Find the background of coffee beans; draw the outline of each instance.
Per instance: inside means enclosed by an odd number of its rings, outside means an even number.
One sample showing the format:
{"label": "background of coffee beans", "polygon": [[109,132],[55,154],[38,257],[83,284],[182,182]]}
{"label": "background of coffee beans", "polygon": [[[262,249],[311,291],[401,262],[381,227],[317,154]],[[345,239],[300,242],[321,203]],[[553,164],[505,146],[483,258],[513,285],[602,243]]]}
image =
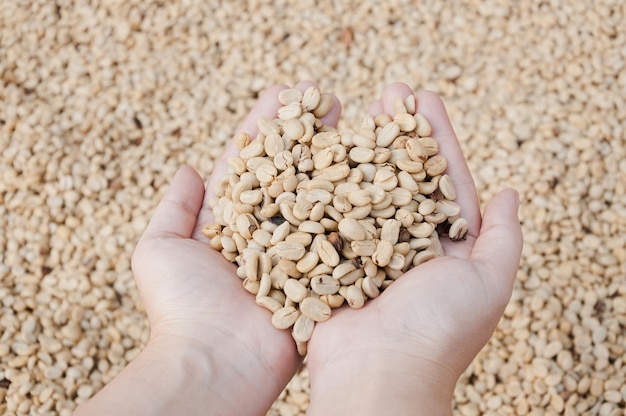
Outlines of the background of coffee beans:
{"label": "background of coffee beans", "polygon": [[[208,178],[217,157],[261,91],[275,83],[293,84],[304,79],[316,80],[322,90],[335,93],[345,105],[341,128],[354,126],[369,103],[379,97],[385,84],[396,81],[438,92],[446,102],[483,202],[503,187],[512,186],[520,191],[525,247],[513,297],[494,336],[460,380],[453,399],[456,415],[592,414],[622,415],[626,404],[626,337],[626,129],[626,6],[622,1],[532,0],[526,2],[455,0],[446,2],[270,1],[179,0],[171,1],[4,0],[0,2],[0,232],[0,414],[67,414],[106,384],[140,351],[149,336],[144,314],[130,271],[130,256],[138,238],[177,167],[189,163]],[[303,415],[309,401],[306,365],[270,410],[270,415]]]}

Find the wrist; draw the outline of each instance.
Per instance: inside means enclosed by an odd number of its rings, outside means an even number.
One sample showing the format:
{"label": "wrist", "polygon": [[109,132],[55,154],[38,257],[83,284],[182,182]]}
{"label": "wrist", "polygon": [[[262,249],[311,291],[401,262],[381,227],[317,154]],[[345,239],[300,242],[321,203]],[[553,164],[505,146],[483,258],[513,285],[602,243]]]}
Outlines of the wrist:
{"label": "wrist", "polygon": [[319,360],[314,356],[309,356],[308,366],[311,386],[311,403],[308,414],[341,415],[346,414],[377,415],[381,414],[447,416],[452,414],[451,405],[452,397],[457,377],[443,368],[435,368],[429,363],[421,363],[413,357],[402,356],[397,353],[385,354],[364,351],[358,355],[336,357],[332,360]]}
{"label": "wrist", "polygon": [[274,377],[253,352],[245,352],[235,339],[225,343],[215,338],[210,344],[193,338],[155,334],[144,349],[120,374],[92,399],[78,410],[77,415],[103,415],[107,414],[130,415],[184,414],[189,415],[223,414],[256,415],[266,412],[287,382]]}

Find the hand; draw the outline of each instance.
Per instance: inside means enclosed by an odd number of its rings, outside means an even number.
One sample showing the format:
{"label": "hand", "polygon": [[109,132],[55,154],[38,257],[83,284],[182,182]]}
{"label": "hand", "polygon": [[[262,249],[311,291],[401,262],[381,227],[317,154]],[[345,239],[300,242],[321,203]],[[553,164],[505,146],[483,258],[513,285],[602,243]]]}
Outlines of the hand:
{"label": "hand", "polygon": [[[147,414],[264,414],[294,374],[301,361],[289,332],[275,329],[271,323],[271,313],[255,304],[254,297],[243,289],[241,280],[235,274],[235,265],[226,261],[220,253],[211,249],[200,229],[214,219],[207,205],[212,185],[226,173],[227,158],[236,151],[232,142],[214,169],[206,196],[203,181],[193,169],[186,167],[179,170],[139,242],[132,260],[134,275],[150,322],[151,334],[147,347],[120,375],[82,409],[87,414],[108,414],[112,413]],[[256,121],[261,116],[275,118],[279,107],[278,94],[286,86],[274,86],[264,93],[239,130],[249,133],[253,138],[257,133]],[[336,98],[336,104],[324,121],[335,125],[341,110]],[[296,86],[303,91],[313,83],[302,83]]]}
{"label": "hand", "polygon": [[[440,145],[440,151],[449,161],[448,173],[456,186],[462,216],[468,220],[469,232],[465,241],[454,243],[442,237],[442,243],[446,256],[423,264],[407,272],[377,298],[369,301],[360,311],[344,307],[334,311],[331,319],[317,325],[309,344],[308,366],[311,383],[311,397],[310,414],[426,414],[430,415],[451,414],[451,401],[454,387],[459,377],[491,336],[511,295],[513,283],[519,263],[522,245],[521,230],[517,216],[518,198],[516,191],[507,190],[497,194],[487,207],[482,221],[473,181],[443,104],[437,96],[429,92],[416,93],[418,109],[430,122],[433,130],[432,136]],[[370,112],[374,114],[386,113],[392,115],[396,96],[404,98],[415,93],[403,84],[393,84],[384,91],[382,99],[371,106]]]}

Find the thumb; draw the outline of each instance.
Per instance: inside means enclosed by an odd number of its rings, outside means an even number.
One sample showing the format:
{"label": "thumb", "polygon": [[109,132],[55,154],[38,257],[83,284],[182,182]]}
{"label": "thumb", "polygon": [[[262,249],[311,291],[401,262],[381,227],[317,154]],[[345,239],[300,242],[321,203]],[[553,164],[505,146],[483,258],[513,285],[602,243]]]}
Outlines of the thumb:
{"label": "thumb", "polygon": [[518,218],[519,194],[513,189],[507,189],[498,193],[486,207],[479,236],[475,244],[470,258],[486,281],[486,283],[500,295],[503,302],[508,302],[520,261],[523,242],[521,226]]}
{"label": "thumb", "polygon": [[193,230],[196,223],[198,214],[201,207],[204,194],[204,185],[202,180],[198,174],[193,168],[186,166],[179,169],[163,199],[157,207],[142,237],[142,240],[148,240],[153,238],[166,237],[170,237],[189,238]]}

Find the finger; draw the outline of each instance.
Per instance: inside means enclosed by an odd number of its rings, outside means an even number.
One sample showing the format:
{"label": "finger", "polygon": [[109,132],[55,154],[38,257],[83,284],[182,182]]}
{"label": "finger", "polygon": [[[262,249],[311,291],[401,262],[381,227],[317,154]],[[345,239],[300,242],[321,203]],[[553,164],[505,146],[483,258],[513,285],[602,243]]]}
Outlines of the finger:
{"label": "finger", "polygon": [[371,116],[376,116],[380,114],[383,114],[383,107],[382,100],[380,99],[375,101],[369,106],[368,110],[368,114],[373,115]]}
{"label": "finger", "polygon": [[166,237],[189,238],[193,231],[197,221],[198,213],[202,205],[205,190],[203,181],[193,168],[185,166],[179,169],[174,177],[170,186],[164,197],[157,207],[146,229],[141,238],[143,240]]}
{"label": "finger", "polygon": [[519,265],[523,243],[522,231],[518,217],[519,196],[516,190],[506,189],[495,196],[486,208],[480,233],[473,248],[470,259],[489,281],[490,286],[496,290],[496,294],[504,303],[508,302]]}
{"label": "finger", "polygon": [[481,226],[481,214],[474,182],[443,102],[439,96],[429,91],[421,91],[416,94],[417,104],[417,112],[423,115],[430,123],[432,130],[431,136],[439,143],[439,153],[445,157],[448,163],[446,172],[450,177],[456,189],[457,201],[461,207],[461,214],[468,222],[467,241],[451,243],[446,238],[442,241],[447,254],[462,257],[468,256]]}

